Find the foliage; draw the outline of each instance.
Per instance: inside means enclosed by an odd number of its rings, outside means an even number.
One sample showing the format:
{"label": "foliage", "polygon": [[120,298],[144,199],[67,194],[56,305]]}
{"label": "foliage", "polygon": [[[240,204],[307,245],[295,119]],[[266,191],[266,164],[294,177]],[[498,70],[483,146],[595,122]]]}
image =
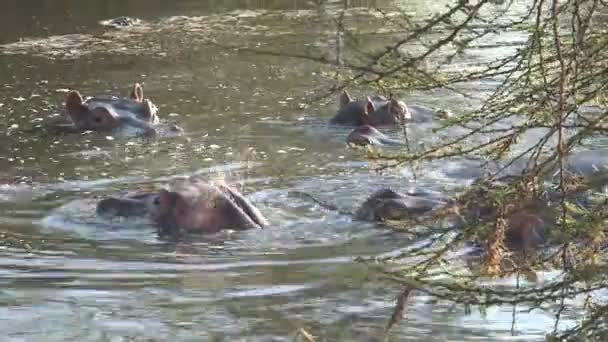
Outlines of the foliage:
{"label": "foliage", "polygon": [[[458,228],[429,228],[425,235],[426,243],[386,259],[365,260],[370,263],[384,265],[384,275],[406,290],[416,289],[442,300],[475,306],[504,305],[524,305],[530,308],[541,308],[555,312],[555,329],[547,335],[547,340],[603,340],[608,334],[606,323],[608,305],[596,294],[608,286],[604,251],[606,228],[605,201],[580,203],[581,196],[588,197],[606,184],[604,175],[591,179],[573,175],[568,168],[568,156],[590,139],[606,133],[607,101],[608,54],[605,16],[608,12],[608,3],[598,0],[552,0],[516,1],[462,0],[423,20],[416,20],[411,15],[386,16],[386,20],[399,24],[403,33],[379,53],[341,57],[339,65],[350,73],[332,90],[337,91],[355,85],[377,87],[390,94],[402,91],[440,89],[459,94],[464,98],[478,100],[479,106],[445,121],[437,132],[447,132],[444,139],[434,145],[390,155],[371,153],[367,157],[385,163],[383,167],[394,167],[443,158],[468,157],[498,160],[505,166],[467,189],[444,212],[439,211],[421,221],[402,223],[406,226],[423,223],[430,227],[441,227],[437,223],[446,217],[446,211],[457,213],[465,224]],[[505,227],[510,213],[521,209],[520,202],[541,197],[552,203],[551,212],[555,219],[550,233],[551,248],[533,258],[529,255],[519,258],[504,247]],[[510,52],[459,71],[448,67],[464,59],[468,50],[489,42],[496,42],[502,32],[515,30],[523,34],[526,40]],[[485,252],[480,272],[464,272],[447,267],[446,256],[471,240],[482,242]],[[537,271],[553,267],[560,271],[560,275],[541,285],[511,289],[490,287],[483,284],[484,276],[523,276],[533,281]],[[568,299],[585,298],[585,317],[577,326],[567,330],[557,329]],[[495,87],[483,96],[467,90],[466,84],[495,83]],[[506,168],[517,163],[525,164],[522,173],[498,183]],[[403,312],[406,295],[401,294],[389,327],[399,320],[396,316]],[[466,214],[483,207],[494,213],[490,219]],[[338,36],[348,38],[348,27],[340,23]],[[542,132],[530,144],[520,144],[522,140],[530,141],[533,132]],[[465,128],[454,135],[453,127]]]}

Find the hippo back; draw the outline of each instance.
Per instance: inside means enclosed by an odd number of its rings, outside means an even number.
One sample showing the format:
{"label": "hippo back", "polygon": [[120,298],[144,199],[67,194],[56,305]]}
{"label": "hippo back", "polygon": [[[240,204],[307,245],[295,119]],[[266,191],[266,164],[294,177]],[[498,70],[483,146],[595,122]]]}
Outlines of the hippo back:
{"label": "hippo back", "polygon": [[374,221],[393,220],[406,219],[423,214],[443,204],[443,201],[425,196],[425,194],[403,194],[387,189],[383,189],[378,191],[368,198],[355,213],[355,217],[361,220]]}
{"label": "hippo back", "polygon": [[[360,126],[368,123],[368,121],[365,117],[367,114],[367,100],[362,101],[352,101],[342,106],[334,117],[330,121],[331,124],[355,126]],[[373,114],[375,116],[377,112],[385,112],[385,115],[389,115],[388,104],[388,100],[382,96],[372,96],[370,99],[376,109]]]}

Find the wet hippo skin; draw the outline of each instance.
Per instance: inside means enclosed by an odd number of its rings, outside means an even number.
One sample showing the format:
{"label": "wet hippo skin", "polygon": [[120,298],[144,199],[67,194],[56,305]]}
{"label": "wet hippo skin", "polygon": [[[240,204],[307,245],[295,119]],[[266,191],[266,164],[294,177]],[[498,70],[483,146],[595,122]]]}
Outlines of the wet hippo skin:
{"label": "wet hippo skin", "polygon": [[395,99],[387,99],[381,96],[377,96],[367,97],[365,100],[359,101],[354,100],[346,90],[340,97],[340,108],[337,113],[330,121],[330,123],[339,125],[356,126],[368,125],[373,126],[383,126],[396,125],[409,119],[410,115],[404,103]]}
{"label": "wet hippo skin", "polygon": [[380,95],[369,96],[364,100],[354,100],[346,89],[341,95],[339,99],[340,107],[337,113],[330,121],[331,124],[353,126],[360,126],[367,125],[376,127],[383,126],[393,126],[408,122],[418,122],[416,123],[431,121],[435,117],[439,117],[443,118],[451,116],[451,112],[441,110],[441,114],[429,108],[418,105],[407,105],[402,101],[395,98],[388,99]]}
{"label": "wet hippo skin", "polygon": [[347,139],[347,143],[359,146],[373,145],[378,146],[401,146],[405,144],[397,140],[391,138],[382,133],[372,126],[368,125],[364,125],[356,128],[348,135]]}
{"label": "wet hippo skin", "polygon": [[268,225],[267,221],[255,206],[236,190],[224,184],[214,184],[197,180],[187,182],[173,189],[147,193],[107,198],[100,201],[97,206],[97,213],[102,216],[146,216],[158,225],[160,235],[178,235],[182,233],[215,233],[223,229],[242,230],[261,228]]}
{"label": "wet hippo skin", "polygon": [[[450,209],[454,208],[455,203],[432,197],[424,193],[403,194],[390,189],[381,189],[372,194],[356,211],[354,215],[355,219],[369,221],[404,220],[421,218],[427,215],[431,215],[435,210]],[[545,203],[539,200],[526,200],[515,205],[505,218],[506,225],[505,236],[505,246],[511,250],[532,251],[545,242],[547,225],[554,221],[548,208]],[[455,215],[453,211],[448,211],[448,217],[453,220],[455,227],[463,227],[467,222],[486,221],[496,219],[496,210],[482,198],[477,198],[459,209]]]}
{"label": "wet hippo skin", "polygon": [[445,204],[442,200],[430,198],[421,193],[407,194],[403,194],[390,189],[381,189],[372,194],[357,210],[354,215],[356,219],[370,221],[399,220],[408,219],[428,212],[435,208]]}
{"label": "wet hippo skin", "polygon": [[135,84],[128,99],[109,96],[99,96],[91,97],[85,100],[78,91],[74,90],[70,91],[66,96],[65,105],[67,114],[77,129],[84,131],[111,132],[121,128],[127,128],[129,127],[140,130],[147,134],[155,132],[153,126],[158,123],[157,108],[149,99],[144,99],[143,90],[139,84]]}

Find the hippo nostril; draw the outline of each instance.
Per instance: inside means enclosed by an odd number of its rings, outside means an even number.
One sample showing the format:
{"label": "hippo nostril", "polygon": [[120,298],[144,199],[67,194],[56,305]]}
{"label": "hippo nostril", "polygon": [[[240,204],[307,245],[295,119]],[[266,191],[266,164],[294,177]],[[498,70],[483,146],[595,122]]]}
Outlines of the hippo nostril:
{"label": "hippo nostril", "polygon": [[153,201],[153,204],[157,206],[160,205],[160,197],[155,197]]}
{"label": "hippo nostril", "polygon": [[101,123],[102,122],[102,118],[100,117],[95,117],[94,121],[97,123]]}

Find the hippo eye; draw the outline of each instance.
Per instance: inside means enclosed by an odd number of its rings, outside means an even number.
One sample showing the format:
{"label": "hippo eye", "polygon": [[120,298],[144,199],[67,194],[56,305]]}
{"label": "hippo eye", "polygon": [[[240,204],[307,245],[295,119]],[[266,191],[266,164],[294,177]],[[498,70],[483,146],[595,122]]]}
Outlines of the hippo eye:
{"label": "hippo eye", "polygon": [[96,116],[94,120],[96,123],[102,123],[103,119],[101,117],[97,116]]}

